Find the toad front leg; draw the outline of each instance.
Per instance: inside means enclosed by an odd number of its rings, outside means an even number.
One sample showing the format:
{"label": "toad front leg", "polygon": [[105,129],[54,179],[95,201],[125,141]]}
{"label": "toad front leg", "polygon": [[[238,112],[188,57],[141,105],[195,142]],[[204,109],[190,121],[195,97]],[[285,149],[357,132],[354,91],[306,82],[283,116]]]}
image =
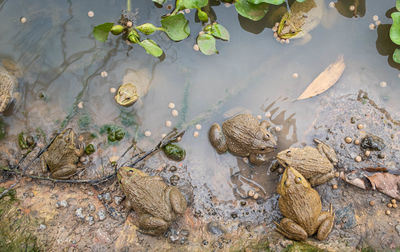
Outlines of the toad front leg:
{"label": "toad front leg", "polygon": [[174,210],[175,213],[179,214],[183,214],[187,207],[187,203],[181,192],[175,187],[169,187],[167,193],[168,197],[169,195],[169,200],[173,210]]}
{"label": "toad front leg", "polygon": [[320,223],[319,226],[317,234],[317,238],[320,240],[323,240],[327,238],[333,227],[334,223],[334,218],[335,214],[333,213],[333,209],[331,204],[330,206],[330,210],[327,212],[321,212],[318,218],[317,222]]}
{"label": "toad front leg", "polygon": [[280,233],[286,237],[290,239],[299,241],[306,240],[308,236],[307,232],[299,225],[295,222],[292,220],[288,218],[283,218],[279,224],[275,223],[277,227],[276,231]]}
{"label": "toad front leg", "polygon": [[140,231],[147,234],[154,235],[159,235],[163,234],[167,230],[169,226],[167,222],[160,218],[154,217],[148,214],[141,214],[139,218],[139,226],[141,230]]}
{"label": "toad front leg", "polygon": [[220,125],[216,123],[215,123],[210,127],[209,134],[209,140],[214,148],[216,149],[219,154],[221,154],[227,152],[228,148],[226,139],[223,133]]}
{"label": "toad front leg", "polygon": [[65,165],[57,170],[51,173],[51,177],[57,179],[67,179],[74,175],[77,171],[77,168],[75,164],[68,164],[70,165]]}

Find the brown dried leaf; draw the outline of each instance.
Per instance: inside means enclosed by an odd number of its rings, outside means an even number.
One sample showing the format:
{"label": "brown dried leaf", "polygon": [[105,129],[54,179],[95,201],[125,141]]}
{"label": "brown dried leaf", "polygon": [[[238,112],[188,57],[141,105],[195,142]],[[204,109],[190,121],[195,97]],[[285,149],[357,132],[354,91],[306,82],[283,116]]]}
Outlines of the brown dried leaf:
{"label": "brown dried leaf", "polygon": [[301,100],[313,97],[320,94],[324,92],[336,83],[342,75],[345,68],[345,64],[344,62],[343,55],[340,55],[338,59],[335,63],[330,64],[324,71],[319,74],[305,90],[296,100]]}
{"label": "brown dried leaf", "polygon": [[368,177],[367,177],[371,183],[374,190],[376,189],[377,190],[395,199],[400,200],[400,176],[388,173],[377,173],[373,175]]}

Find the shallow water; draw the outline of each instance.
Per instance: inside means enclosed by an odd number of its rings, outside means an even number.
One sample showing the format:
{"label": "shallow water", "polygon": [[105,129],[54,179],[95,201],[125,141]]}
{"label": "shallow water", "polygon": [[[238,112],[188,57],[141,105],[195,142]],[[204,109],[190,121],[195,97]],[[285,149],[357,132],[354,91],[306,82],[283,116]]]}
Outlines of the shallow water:
{"label": "shallow water", "polygon": [[[15,59],[24,68],[24,76],[19,79],[23,100],[15,105],[13,113],[3,118],[10,125],[8,140],[16,139],[17,133],[41,128],[48,134],[59,129],[62,122],[71,111],[76,110],[71,125],[79,132],[87,131],[96,132],[103,124],[112,123],[125,126],[130,135],[116,148],[108,148],[103,152],[105,156],[120,155],[129,144],[129,138],[136,136],[142,149],[148,149],[157,143],[170,129],[165,126],[165,120],[171,120],[173,126],[189,125],[181,143],[187,152],[187,157],[183,164],[187,165],[187,172],[195,189],[196,207],[205,208],[209,205],[219,209],[219,213],[229,215],[237,205],[236,200],[243,198],[249,189],[259,190],[262,199],[256,209],[271,211],[271,205],[263,201],[274,195],[278,176],[267,171],[270,166],[252,167],[230,154],[218,155],[208,142],[207,132],[212,122],[220,123],[235,112],[247,111],[265,118],[264,114],[270,111],[273,124],[282,129],[278,134],[280,149],[286,148],[293,144],[311,143],[313,122],[317,109],[324,105],[324,97],[340,97],[347,94],[355,94],[361,89],[367,91],[371,97],[395,116],[400,108],[399,98],[400,85],[399,70],[388,64],[388,55],[379,55],[377,47],[377,30],[369,30],[368,25],[373,22],[372,15],[378,15],[383,25],[392,22],[384,14],[395,5],[392,1],[366,1],[366,13],[360,18],[344,17],[326,3],[324,16],[320,25],[311,32],[312,40],[303,45],[294,39],[289,45],[283,45],[275,41],[270,27],[271,20],[264,19],[258,22],[250,22],[239,18],[233,6],[229,7],[222,5],[213,7],[219,22],[228,28],[232,40],[228,42],[216,41],[220,55],[206,56],[192,49],[196,35],[202,27],[194,21],[195,11],[186,15],[191,25],[191,36],[180,43],[171,42],[164,34],[157,34],[151,37],[164,49],[165,57],[161,60],[148,55],[138,46],[131,47],[119,38],[112,37],[105,43],[96,42],[91,35],[92,28],[98,24],[117,20],[125,6],[123,1],[55,1],[0,1],[0,54]],[[292,102],[320,72],[340,55],[344,55],[346,66],[344,74],[335,86],[320,96],[303,101]],[[128,108],[121,108],[114,101],[109,88],[117,88],[124,80],[137,82],[148,90],[138,103]],[[134,1],[132,8],[136,14],[137,24],[148,22],[159,23],[159,17],[169,12],[164,8],[157,8],[148,0]],[[79,128],[77,121],[85,116],[91,119],[89,129]],[[192,120],[198,120],[202,126],[198,138],[192,136],[195,130]],[[175,102],[179,117],[172,117],[168,102]],[[97,174],[96,168],[101,162],[99,154],[94,157],[93,174]],[[121,116],[128,114],[134,123],[121,120]],[[23,24],[19,23],[20,16],[25,16],[29,22]],[[264,218],[256,214],[250,214],[248,219]],[[95,12],[94,18],[89,18],[86,13],[91,10]],[[103,78],[99,75],[103,71],[107,71],[109,77]],[[147,129],[152,132],[150,137],[142,136]],[[387,87],[383,88],[378,84],[382,81],[387,81]],[[293,79],[292,73],[299,73],[299,78]],[[207,192],[214,196],[211,203]],[[76,108],[83,101],[83,109]],[[272,197],[270,203],[274,203],[277,197]],[[47,99],[39,98],[42,93]]]}

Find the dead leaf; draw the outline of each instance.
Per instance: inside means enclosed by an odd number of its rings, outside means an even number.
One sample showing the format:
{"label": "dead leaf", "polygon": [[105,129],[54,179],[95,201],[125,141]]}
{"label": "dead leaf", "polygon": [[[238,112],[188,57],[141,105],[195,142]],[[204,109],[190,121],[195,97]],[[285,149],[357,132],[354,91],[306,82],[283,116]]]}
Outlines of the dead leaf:
{"label": "dead leaf", "polygon": [[373,175],[368,177],[367,177],[371,183],[374,190],[377,190],[395,199],[400,200],[400,176],[388,173],[377,173]]}
{"label": "dead leaf", "polygon": [[296,100],[301,100],[313,97],[320,94],[324,92],[336,83],[342,75],[345,68],[345,64],[344,62],[343,55],[340,55],[338,59],[335,63],[330,64],[324,71],[319,74],[305,90]]}
{"label": "dead leaf", "polygon": [[363,180],[359,178],[357,178],[349,179],[344,172],[340,172],[340,178],[344,180],[344,181],[357,187],[362,189],[366,190],[367,188]]}

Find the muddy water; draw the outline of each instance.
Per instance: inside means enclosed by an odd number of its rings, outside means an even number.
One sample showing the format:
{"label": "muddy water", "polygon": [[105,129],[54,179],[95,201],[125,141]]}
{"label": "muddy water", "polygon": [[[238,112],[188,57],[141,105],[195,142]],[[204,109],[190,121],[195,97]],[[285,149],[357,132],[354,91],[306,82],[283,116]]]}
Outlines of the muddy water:
{"label": "muddy water", "polygon": [[[191,36],[182,42],[173,43],[163,34],[157,34],[152,37],[164,49],[166,57],[161,60],[147,55],[142,48],[128,45],[120,39],[112,37],[105,43],[96,42],[91,35],[92,28],[99,23],[116,21],[125,7],[123,1],[53,1],[35,1],[27,3],[20,0],[0,1],[0,54],[14,59],[24,68],[24,76],[19,80],[22,99],[4,119],[9,126],[7,139],[1,144],[15,146],[16,135],[22,131],[33,131],[40,127],[48,135],[62,127],[61,123],[72,114],[68,126],[74,127],[79,132],[97,132],[102,125],[111,123],[124,126],[129,136],[117,146],[99,145],[103,152],[95,154],[87,175],[101,174],[99,167],[107,157],[120,155],[129,144],[131,138],[136,138],[141,149],[148,149],[159,141],[162,135],[171,129],[165,126],[165,120],[172,120],[172,126],[188,127],[181,144],[187,150],[187,157],[181,167],[187,166],[187,176],[194,188],[195,207],[207,214],[214,215],[205,209],[217,209],[217,214],[227,218],[239,209],[239,201],[246,201],[250,208],[240,208],[239,218],[262,221],[265,217],[259,213],[265,211],[271,212],[276,201],[275,191],[278,175],[269,172],[270,163],[259,167],[251,167],[241,159],[228,154],[218,155],[208,143],[207,130],[213,122],[221,123],[229,116],[239,112],[246,111],[265,119],[265,113],[269,112],[274,125],[278,127],[279,149],[283,149],[293,144],[312,143],[310,131],[317,109],[325,104],[322,96],[337,97],[356,93],[361,89],[365,90],[381,105],[395,116],[400,107],[398,96],[400,89],[397,69],[388,64],[388,56],[379,54],[381,43],[377,43],[377,30],[369,30],[368,25],[373,22],[372,15],[378,15],[383,25],[392,22],[384,14],[395,5],[392,1],[366,1],[366,11],[359,18],[347,18],[326,3],[322,23],[311,32],[312,38],[307,44],[293,40],[288,46],[276,42],[269,27],[272,22],[267,18],[257,22],[250,22],[239,18],[233,6],[229,7],[222,5],[213,7],[219,22],[228,28],[231,36],[231,42],[216,41],[220,55],[206,56],[192,49],[196,35],[201,29],[200,24],[194,22],[195,12],[186,14],[191,26]],[[324,68],[337,59],[338,55],[344,55],[346,69],[343,76],[335,86],[321,96],[299,102],[293,101]],[[121,108],[114,101],[109,88],[116,88],[125,81],[135,81],[144,91],[140,101],[130,108]],[[164,8],[158,8],[146,0],[134,1],[132,8],[138,25],[147,22],[159,23],[159,17],[168,11]],[[261,197],[257,202],[246,198],[246,194],[249,189],[258,191]],[[172,101],[180,115],[173,117],[167,105]],[[200,123],[202,127],[198,137],[194,137],[194,123]],[[79,124],[80,118],[88,118],[91,124],[87,128]],[[24,25],[18,21],[24,15],[28,21]],[[152,131],[151,137],[143,137],[146,130]],[[105,70],[109,75],[104,79],[99,74]],[[96,14],[90,19],[87,14],[91,10]],[[380,81],[386,81],[387,87],[380,87]],[[293,78],[292,73],[298,73],[299,78]],[[94,142],[101,142],[103,135]]]}

